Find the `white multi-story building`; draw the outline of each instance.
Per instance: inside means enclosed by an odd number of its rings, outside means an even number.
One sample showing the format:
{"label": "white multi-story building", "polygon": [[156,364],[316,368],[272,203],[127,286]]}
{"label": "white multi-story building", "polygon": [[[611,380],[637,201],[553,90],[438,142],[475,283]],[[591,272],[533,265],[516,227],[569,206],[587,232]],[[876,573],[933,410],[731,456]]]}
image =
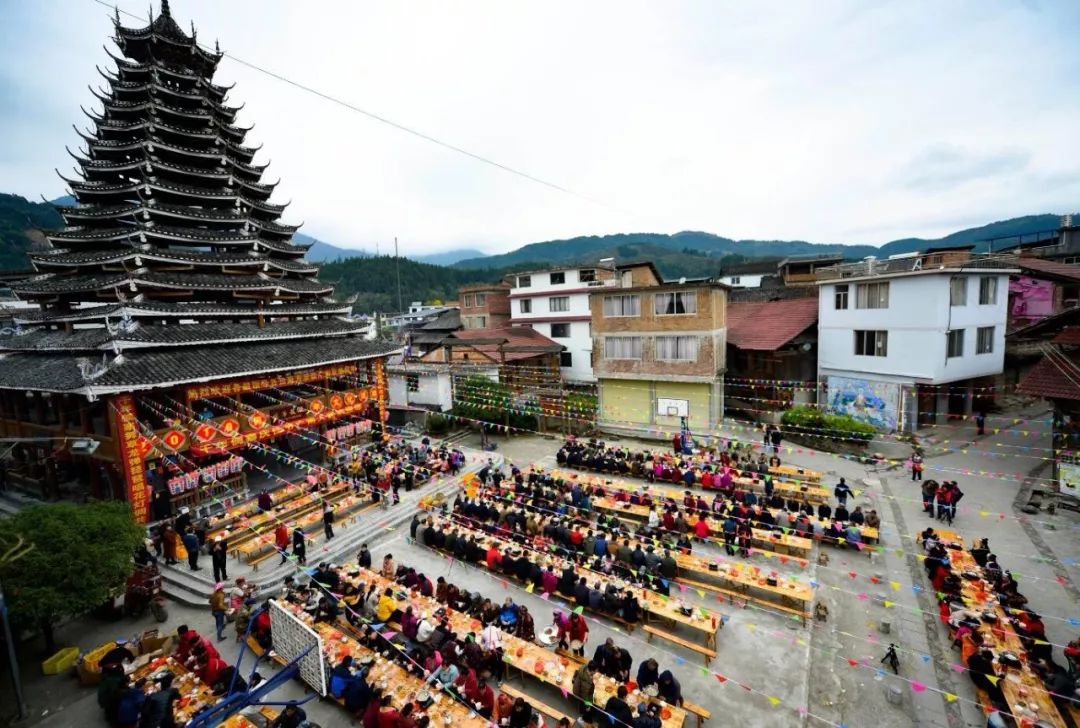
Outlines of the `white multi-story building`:
{"label": "white multi-story building", "polygon": [[929,250],[923,253],[835,266],[817,272],[819,289],[818,350],[818,380],[824,386],[820,403],[832,412],[849,414],[887,430],[912,430],[919,424],[931,424],[951,415],[969,415],[980,410],[982,399],[992,399],[993,378],[1003,371],[1009,274],[1017,272],[992,257],[972,258],[969,248]]}
{"label": "white multi-story building", "polygon": [[570,382],[594,382],[596,378],[592,369],[592,344],[589,294],[599,287],[617,284],[613,260],[607,259],[595,265],[522,272],[508,275],[506,279],[511,284],[510,299],[511,324],[529,326],[565,347],[560,356],[561,372],[564,380]]}

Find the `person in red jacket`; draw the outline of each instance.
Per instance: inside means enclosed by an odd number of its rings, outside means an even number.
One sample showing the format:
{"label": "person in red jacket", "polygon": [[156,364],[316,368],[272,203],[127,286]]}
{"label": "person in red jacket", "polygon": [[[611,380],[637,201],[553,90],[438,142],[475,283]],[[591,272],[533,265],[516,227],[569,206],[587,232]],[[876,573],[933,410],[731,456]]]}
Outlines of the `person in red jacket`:
{"label": "person in red jacket", "polygon": [[482,717],[491,720],[494,711],[495,699],[494,693],[491,687],[487,685],[486,680],[480,678],[472,695],[467,696]]}
{"label": "person in red jacket", "polygon": [[374,687],[371,698],[364,712],[362,719],[363,728],[378,728],[378,719],[382,703],[382,699],[381,688]]}
{"label": "person in red jacket", "polygon": [[[589,629],[587,623],[581,615],[576,613],[571,613],[567,629],[570,644],[576,654],[582,657],[585,653],[585,643],[587,642]],[[577,647],[573,646],[577,643]]]}
{"label": "person in red jacket", "polygon": [[701,517],[694,526],[695,534],[699,540],[706,541],[709,537],[710,533],[706,517]]}
{"label": "person in red jacket", "polygon": [[205,662],[200,665],[197,671],[198,678],[207,685],[214,685],[218,680],[222,671],[227,667],[227,663],[219,657],[208,656]]}
{"label": "person in red jacket", "polygon": [[396,728],[400,715],[399,711],[392,706],[392,695],[387,694],[382,696],[380,709],[378,715],[377,723],[379,728]]}
{"label": "person in red jacket", "polygon": [[289,528],[283,523],[279,523],[275,530],[275,546],[281,555],[281,564],[286,563],[288,556],[288,548],[291,542]]}
{"label": "person in red jacket", "polygon": [[485,560],[489,571],[496,571],[501,561],[501,556],[498,548],[494,544],[487,549]]}

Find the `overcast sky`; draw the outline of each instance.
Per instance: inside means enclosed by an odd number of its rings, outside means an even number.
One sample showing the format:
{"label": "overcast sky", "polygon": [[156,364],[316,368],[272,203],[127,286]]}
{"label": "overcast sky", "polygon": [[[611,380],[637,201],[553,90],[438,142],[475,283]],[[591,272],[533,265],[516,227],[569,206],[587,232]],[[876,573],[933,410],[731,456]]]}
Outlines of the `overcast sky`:
{"label": "overcast sky", "polygon": [[[225,58],[214,80],[236,84],[229,100],[246,104],[239,121],[256,125],[248,140],[265,145],[256,160],[272,160],[266,180],[282,179],[275,201],[293,200],[285,221],[306,221],[305,232],[343,247],[373,247],[399,236],[404,255],[468,246],[497,253],[537,240],[619,232],[702,230],[732,237],[878,243],[909,235],[931,236],[1016,215],[1080,210],[1079,3],[1069,0],[975,1],[651,2],[614,1],[472,2],[286,2],[282,0],[172,0],[172,12],[184,28],[194,19],[200,40],[340,99],[575,192],[555,191],[421,140]],[[96,107],[87,85],[102,83],[93,66],[111,67],[103,47],[111,33],[111,12],[91,0],[1,0],[0,7],[0,190],[36,199],[65,193],[52,168],[72,169],[63,146],[80,146],[71,124],[88,125],[78,106]],[[119,0],[120,8],[146,16],[147,3]]]}

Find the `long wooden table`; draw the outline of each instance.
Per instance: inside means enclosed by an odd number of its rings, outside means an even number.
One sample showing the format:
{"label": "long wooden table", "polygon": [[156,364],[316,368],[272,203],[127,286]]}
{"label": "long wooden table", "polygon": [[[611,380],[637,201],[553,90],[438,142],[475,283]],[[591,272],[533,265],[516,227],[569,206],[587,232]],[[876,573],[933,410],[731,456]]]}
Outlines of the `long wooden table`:
{"label": "long wooden table", "polygon": [[[785,534],[781,531],[774,531],[752,527],[753,538],[754,542],[768,544],[772,549],[780,545],[792,552],[799,552],[804,558],[808,556],[812,546],[812,540],[808,538],[789,533]],[[592,502],[594,507],[621,517],[632,516],[635,521],[648,521],[649,510],[646,506],[617,501],[611,498],[602,498],[594,498]],[[722,521],[704,516],[712,534],[722,534]]]}
{"label": "long wooden table", "polygon": [[[807,483],[791,482],[777,478],[773,478],[773,490],[786,499],[814,504],[827,503],[831,494],[827,489]],[[684,491],[697,489],[709,492],[721,490],[718,486],[704,488],[698,478],[692,486],[665,481],[651,481],[647,485],[656,492],[675,492],[671,497],[681,500]],[[741,475],[732,477],[732,486],[762,494],[765,494],[765,482],[759,477]],[[609,480],[628,476],[638,478],[631,474],[610,474],[600,471],[603,476],[603,485],[610,485]],[[613,486],[623,489],[634,489],[633,485],[627,484]],[[572,475],[563,473],[562,477],[573,477]],[[589,476],[600,480],[599,476]]]}
{"label": "long wooden table", "polygon": [[[392,695],[392,705],[399,708],[422,690],[427,690],[423,680],[380,654],[361,645],[337,626],[321,622],[313,622],[311,615],[301,608],[290,604],[278,601],[322,637],[324,657],[330,665],[336,665],[347,655],[352,656],[355,662],[368,657],[375,659],[366,678],[369,685],[382,687],[384,694]],[[415,714],[417,718],[422,715],[428,715],[432,725],[454,725],[466,728],[488,728],[488,721],[472,710],[453,698],[438,691],[429,691],[435,702],[425,710]]]}
{"label": "long wooden table", "polygon": [[[218,517],[211,517],[210,522],[211,527],[207,534],[207,540],[212,542],[216,536],[220,535],[224,536],[232,530],[233,525],[242,520],[248,520],[262,513],[256,497],[227,510]],[[286,503],[304,494],[304,488],[301,484],[289,483],[270,491],[273,502],[275,508],[284,507]]]}
{"label": "long wooden table", "polygon": [[769,468],[771,474],[781,477],[796,481],[805,481],[811,483],[820,483],[823,476],[822,472],[790,465],[778,465]]}
{"label": "long wooden table", "polygon": [[324,491],[303,494],[289,501],[287,505],[265,512],[261,511],[249,517],[237,520],[228,531],[229,550],[239,558],[239,546],[244,543],[253,539],[257,541],[259,536],[274,529],[279,521],[287,521],[319,507],[324,500],[333,502],[350,492],[352,486],[343,482]]}
{"label": "long wooden table", "polygon": [[[627,504],[608,498],[593,498],[593,506],[602,501],[608,505],[616,504],[619,510],[625,511],[637,515],[643,512],[647,520],[648,510],[645,506],[635,506]],[[880,538],[879,528],[863,525],[858,526],[862,539],[867,542],[875,542]],[[809,521],[815,526],[816,532],[821,533],[830,525],[830,521],[820,519],[815,516],[808,516]],[[766,508],[778,522],[781,517],[786,517],[787,511],[771,508]],[[715,520],[709,516],[710,531],[714,531],[713,524]],[[784,526],[789,529],[792,527]]]}
{"label": "long wooden table", "polygon": [[213,694],[213,690],[182,664],[170,656],[156,658],[134,671],[130,677],[132,683],[141,678],[148,678],[163,672],[170,672],[174,677],[172,687],[176,688],[182,696],[172,704],[175,724],[182,727],[201,709],[216,704],[220,699]]}
{"label": "long wooden table", "polygon": [[[1018,656],[1026,652],[1018,634],[1006,618],[1007,613],[992,595],[992,589],[983,579],[971,580],[963,578],[962,573],[966,571],[978,573],[983,572],[966,547],[960,549],[945,548],[950,558],[952,571],[961,579],[963,597],[966,605],[981,611],[992,609],[998,621],[978,629],[984,638],[984,646],[991,648],[996,654],[1007,650]],[[1044,721],[1056,728],[1066,728],[1066,723],[1037,673],[1024,661],[1019,669],[1000,665],[1002,677],[998,682],[1013,715],[1018,718],[1028,711],[1034,711],[1037,715],[1037,720]],[[934,529],[944,545],[950,542],[963,544],[963,540],[954,532],[943,529]]]}
{"label": "long wooden table", "polygon": [[[609,584],[622,591],[629,589],[638,599],[644,613],[691,628],[705,637],[707,646],[714,650],[716,633],[722,622],[720,615],[713,610],[694,606],[690,615],[683,614],[681,600],[666,597],[643,587],[639,587],[591,570],[585,570],[575,564],[552,553],[542,553],[541,568],[551,565],[560,569],[571,566],[580,579],[583,575],[590,584],[598,582],[606,588]],[[440,517],[437,522],[475,537],[479,543],[485,546],[493,544],[502,552],[510,548],[514,549],[527,548],[465,525],[457,521]]]}
{"label": "long wooden table", "polygon": [[[502,636],[505,662],[523,675],[527,674],[566,693],[573,693],[573,674],[577,664],[537,644],[504,632]],[[479,621],[412,590],[406,597],[398,599],[398,606],[402,611],[411,604],[422,612],[433,613],[439,609],[444,609],[456,634],[463,635],[474,633],[478,639],[482,626]],[[591,701],[599,707],[603,707],[607,700],[616,694],[619,684],[615,679],[594,672],[594,694]],[[349,579],[355,583],[362,581],[369,585],[374,582],[379,584],[380,590],[390,587],[397,594],[405,591],[404,587],[370,570],[360,568],[360,576]],[[685,720],[686,711],[679,707],[670,705],[657,699],[651,699],[669,711],[670,716],[662,721],[663,728],[681,728]],[[628,696],[627,701],[633,708],[640,699],[645,699],[642,694]],[[543,666],[541,670],[537,671],[537,665]]]}
{"label": "long wooden table", "polygon": [[[372,505],[367,497],[341,493],[339,499],[331,501],[335,509],[336,526],[343,526],[350,521],[349,515],[358,515],[358,511],[362,512],[366,507]],[[276,548],[273,538],[273,534],[268,532],[256,538],[248,540],[231,550],[238,559],[243,556],[249,563],[263,553]],[[298,528],[305,532],[316,530],[323,518],[322,507],[310,511],[286,522],[290,531],[290,540],[292,530]]]}

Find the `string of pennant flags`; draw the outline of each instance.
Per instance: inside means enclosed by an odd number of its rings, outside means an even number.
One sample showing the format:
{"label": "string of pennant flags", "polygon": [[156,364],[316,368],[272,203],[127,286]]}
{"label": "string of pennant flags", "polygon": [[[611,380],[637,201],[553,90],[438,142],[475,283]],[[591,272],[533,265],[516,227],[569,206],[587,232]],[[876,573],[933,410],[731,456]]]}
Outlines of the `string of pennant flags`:
{"label": "string of pennant flags", "polygon": [[[756,689],[746,683],[735,681],[737,685],[746,692],[756,694],[760,696],[765,697],[772,706],[777,707],[782,705],[783,701],[775,696],[768,694],[768,692]],[[904,679],[910,686],[914,692],[922,692],[928,689],[942,694],[948,701],[952,702],[958,698],[952,694],[922,684],[917,682]],[[828,725],[836,726],[839,728],[845,724],[837,724],[820,717],[812,714],[804,707],[795,707],[794,709],[800,716],[804,716],[816,719]],[[728,677],[716,672],[708,671],[715,677],[720,684],[725,684],[729,679]],[[854,660],[854,658],[846,658],[851,667],[862,665],[869,668],[871,666],[867,664],[864,665],[865,661]],[[287,453],[282,453],[278,451],[279,454],[286,456],[293,457],[295,463],[300,464],[300,462],[306,463],[309,467],[317,468],[319,467],[295,457],[296,456],[291,456]],[[878,668],[872,668],[880,675],[885,674]],[[285,482],[284,479],[278,478],[271,473],[267,473],[278,480]],[[681,658],[676,657],[676,659],[680,661],[680,665],[686,662]],[[248,528],[257,536],[260,534],[252,528]],[[747,625],[751,630],[756,629],[756,625]],[[305,570],[308,574],[313,573],[312,570]],[[684,584],[679,588],[685,588]],[[778,637],[783,633],[777,633]],[[929,656],[923,656],[924,660]],[[702,668],[704,672],[707,668]],[[380,526],[384,526],[385,524],[380,524]]]}
{"label": "string of pennant flags", "polygon": [[[757,377],[739,377],[724,375],[724,381],[751,384],[759,386],[769,386],[812,390],[819,386],[828,387],[828,380],[806,379],[781,379]],[[927,390],[940,390],[962,392],[975,391],[973,392],[1016,391],[1017,385],[1013,384],[1002,384],[975,386],[959,385],[948,383],[941,384],[919,384],[920,388]],[[515,372],[520,371],[538,376],[550,373],[550,368],[540,365],[521,363],[514,366]],[[405,366],[412,362],[405,361]]]}
{"label": "string of pennant flags", "polygon": [[[906,684],[913,693],[933,692],[940,695],[948,702],[962,701],[982,710],[979,702],[916,680],[888,672],[868,659],[849,656],[834,648],[816,647],[810,642],[777,629],[760,629],[756,623],[738,624],[758,636],[773,637],[844,662],[848,667],[872,672],[876,678],[890,678]],[[836,728],[850,728],[844,723],[837,723],[810,712],[808,706],[786,701],[767,690],[755,687],[743,680],[705,666],[698,667],[703,676],[714,678],[721,685],[733,685],[748,693],[764,699],[773,707],[788,710],[802,717],[813,719]],[[643,649],[658,650],[670,656],[680,666],[688,665],[686,659],[665,648],[645,641],[627,631],[585,613],[583,607],[570,605],[551,595],[542,592],[538,597],[551,603],[563,613],[572,612],[591,622],[619,633],[623,638],[640,643]],[[521,586],[476,565],[458,560],[405,536],[406,543],[425,549],[446,560],[450,568],[458,564],[499,584],[503,590],[513,588],[534,595],[536,590]],[[969,672],[968,668],[952,662],[949,667],[956,672]],[[923,662],[930,662],[933,657],[915,652]],[[757,611],[772,612],[766,608],[754,606]],[[724,624],[733,624],[725,617]]]}
{"label": "string of pennant flags", "polygon": [[[884,554],[889,552],[899,557],[912,555],[922,562],[928,557],[917,549],[917,544],[911,536],[893,531],[885,532],[879,529],[879,533],[895,535],[902,540],[910,540],[916,548],[910,551],[900,548],[890,548],[880,544],[855,544],[859,551]],[[855,581],[866,581],[873,585],[883,584],[887,581],[894,591],[900,591],[900,581],[887,580],[877,575],[817,563],[816,568],[834,571]],[[793,556],[751,546],[747,549],[749,556],[759,555],[768,560],[778,560],[782,566],[792,562],[804,570],[809,564],[809,559]],[[715,559],[717,564],[728,563],[755,574],[761,573],[759,567],[730,557],[720,556]],[[1053,582],[1062,586],[1067,584],[1067,580],[1060,576],[1050,579],[1009,570],[1012,576],[1032,581]],[[558,517],[563,517],[558,511],[538,505],[531,499],[524,507]],[[1049,563],[1062,563],[1051,557],[1044,557],[1014,554],[1000,550],[998,554],[1015,555]],[[1039,611],[1045,616],[1080,627],[1080,618],[1049,615]],[[518,505],[524,505],[509,493],[504,492],[492,498]],[[829,588],[849,594],[861,600],[868,598],[866,593],[849,591],[830,586]],[[710,536],[703,540],[720,547],[725,546],[722,538]],[[661,540],[654,537],[650,540],[654,546],[666,546]],[[808,580],[808,585],[815,589],[821,586],[814,580]],[[794,529],[784,528],[780,529],[786,534],[794,533]],[[886,606],[891,608],[896,602],[887,600]],[[912,607],[919,615],[924,612],[917,607]],[[1076,559],[1067,559],[1073,565],[1077,565]],[[922,589],[912,589],[917,595]],[[911,606],[901,604],[902,609]],[[639,535],[636,540],[644,540]],[[937,593],[939,599],[944,595]],[[790,581],[797,581],[791,576]],[[775,570],[772,575],[777,576]]]}
{"label": "string of pennant flags", "polygon": [[[542,400],[535,402],[526,398],[496,395],[485,389],[462,386],[456,389],[457,394],[464,392],[465,396],[455,398],[463,405],[504,410],[516,415],[558,417],[596,425],[595,411],[588,417],[567,416],[558,408],[543,406]],[[829,439],[866,445],[874,442],[911,444],[911,437],[903,433],[878,432],[868,440],[860,437],[839,435],[828,428],[799,425],[794,431],[801,434],[822,436]],[[1032,420],[1012,416],[1004,426],[987,428],[987,432],[997,435],[1005,431],[1024,437],[1042,437],[1045,431],[1031,428]],[[1008,443],[994,443],[995,447],[1015,449],[1026,458],[1030,452],[1049,452],[1059,456],[1064,450],[1058,448]],[[938,442],[929,442],[919,445],[924,449],[932,449],[937,453],[950,453],[958,450],[938,446]],[[969,444],[963,451],[999,457],[1003,454],[978,449]],[[725,426],[736,428],[743,423],[725,419]],[[649,428],[649,432],[666,435],[668,431],[661,428]],[[764,424],[751,424],[750,429],[764,432]],[[749,410],[767,414],[775,414],[775,409]],[[641,425],[627,420],[609,420],[617,423]],[[948,444],[951,440],[945,439],[941,443]],[[1028,429],[1012,429],[1022,426]]]}
{"label": "string of pennant flags", "polygon": [[[1050,522],[1041,521],[1023,516],[1010,516],[1001,512],[993,513],[983,508],[974,506],[958,506],[958,514],[976,514],[984,518],[995,518],[999,520],[1014,519],[1018,522],[1036,525],[1046,525]],[[868,496],[911,503],[921,503],[921,499],[905,498],[870,489],[863,490],[856,488],[853,493],[858,497],[864,494]],[[300,460],[291,454],[269,448],[265,445],[259,445],[262,451],[269,454],[276,454],[280,462],[288,462],[298,466]],[[1052,556],[1035,557],[1035,560],[1068,567],[1080,563],[1076,559],[1068,558],[1059,560]],[[314,445],[331,444],[329,440],[325,440],[318,431],[309,430],[315,437],[308,437],[296,432],[300,438]],[[855,546],[863,551],[874,552],[885,552],[885,546],[859,543]],[[239,414],[238,410],[231,409],[218,403],[213,403],[218,409],[228,414]],[[788,446],[784,448],[788,454],[803,453],[803,449]],[[179,420],[183,419],[183,413],[178,410],[169,410],[173,419]],[[757,449],[763,446],[757,441],[741,441],[745,444]],[[1038,577],[1013,572],[1015,576],[1025,576],[1025,578],[1037,579]],[[169,400],[178,407],[184,407],[178,402],[170,398]],[[782,531],[789,534],[792,530],[782,526]],[[313,464],[307,463],[310,468],[322,468]],[[920,553],[915,555],[924,558]],[[883,529],[887,533],[889,529]]]}
{"label": "string of pennant flags", "polygon": [[[740,405],[739,409],[747,412],[771,414],[798,404],[787,398],[775,398],[729,393],[728,397],[739,400]],[[455,379],[454,393],[462,391],[473,392],[485,397],[512,405],[522,401],[528,401],[528,395],[498,394],[483,386],[473,378]],[[565,411],[577,412],[595,417],[597,410],[596,406],[588,407],[570,404],[562,400],[534,395],[538,399],[549,401],[554,403],[548,406],[534,404],[530,405],[549,417],[566,416]],[[984,415],[984,423],[999,423],[998,429],[1022,423],[1026,425],[1052,424],[1054,419],[1019,418],[1007,415]],[[620,387],[620,391],[635,390],[645,393],[652,393],[648,387],[635,385],[623,382]],[[544,389],[551,384],[542,378],[530,383],[527,379],[521,384],[537,389]],[[950,415],[951,419],[964,422],[976,422],[977,414],[969,415]],[[625,393],[613,396],[609,392],[605,397],[605,402],[627,400]],[[756,408],[747,406],[748,401],[770,406]],[[919,426],[923,428],[945,427],[936,423]]]}
{"label": "string of pennant flags", "polygon": [[[1049,486],[1056,486],[1060,483],[1052,478],[1043,478],[1019,472],[991,471],[977,468],[951,467],[924,461],[924,472],[937,472],[954,476],[983,477],[1006,481],[1045,483]],[[782,445],[781,450],[787,454],[814,454],[818,456],[846,460],[860,464],[876,463],[887,466],[905,466],[909,461],[905,459],[810,450],[800,446]],[[538,430],[512,425],[506,425],[453,413],[442,415],[450,421],[485,427],[494,432],[510,435],[517,434],[545,434]],[[727,441],[733,441],[755,449],[763,448],[758,439],[747,440],[725,433],[718,433],[708,437],[718,446]],[[649,434],[669,440],[679,433],[650,428]],[[736,424],[727,424],[732,429],[758,434],[761,428]],[[986,517],[992,515],[989,511],[979,510],[979,516]],[[962,447],[947,452],[971,452]],[[960,506],[961,512],[965,512],[971,506]],[[898,496],[883,495],[881,497],[903,499]]]}
{"label": "string of pennant flags", "polygon": [[[764,691],[754,688],[745,682],[739,681],[735,683],[744,691],[751,694],[756,694],[765,697],[772,706],[776,707],[781,705],[782,701],[778,698]],[[314,569],[300,565],[294,554],[290,554],[284,550],[279,550],[279,553],[286,557],[296,570],[309,576],[314,576]],[[799,715],[815,719],[826,725],[833,726],[833,728],[846,728],[845,724],[838,724],[823,718],[816,716],[809,712],[807,708],[800,707],[795,709]],[[336,599],[340,600],[341,595],[331,592],[327,585],[319,583],[312,579],[311,582],[319,589],[327,595]],[[256,529],[245,522],[240,524],[240,528],[247,528],[255,536],[265,541],[265,537],[260,534]],[[345,611],[351,613],[366,623],[370,624],[370,620],[366,619],[362,614],[343,604]],[[727,677],[718,673],[714,675],[718,681],[722,684],[728,681]],[[150,432],[150,437],[157,439],[156,434],[144,423],[140,423],[144,428]],[[385,521],[377,526],[392,531],[393,527],[389,526]],[[463,700],[455,698],[471,711],[473,707]],[[273,519],[275,523],[280,524],[284,522],[275,515]],[[266,473],[277,480],[285,480],[275,476],[271,473]],[[676,657],[680,664],[686,664],[682,658]],[[213,499],[224,506],[224,502],[217,498]],[[421,668],[423,667],[413,661],[416,666]],[[498,728],[494,723],[491,728]],[[187,460],[181,454],[181,459]],[[410,538],[406,537],[407,541],[411,542]],[[453,565],[453,561],[451,557],[451,566]],[[328,549],[324,545],[324,551]],[[625,728],[632,728],[632,726],[628,726]],[[406,659],[409,659],[406,654]]]}
{"label": "string of pennant flags", "polygon": [[[331,471],[289,453],[258,443],[256,448],[262,452],[277,457],[279,461],[289,464],[304,472],[321,474],[325,474],[336,482],[341,479]],[[875,551],[880,553],[886,551],[886,547],[880,545],[860,544],[856,546],[861,550]],[[1064,617],[1053,615],[1044,615],[1050,618],[1061,620],[1073,624],[1080,624],[1080,620],[1073,617]],[[780,558],[782,564],[784,558],[792,558],[759,549],[755,552],[762,554],[767,559],[775,557]],[[283,483],[289,482],[273,474],[257,465],[248,461],[253,467]],[[1039,577],[1013,572],[1014,576],[1038,581]],[[867,597],[864,592],[846,592],[860,599]],[[759,568],[748,564],[732,561],[742,567],[755,570]],[[922,561],[926,558],[924,554],[915,553],[914,555]],[[1059,576],[1054,580],[1060,584],[1064,583],[1064,578]],[[905,553],[902,549],[894,549],[899,556]],[[172,414],[179,418],[183,414],[174,410]],[[868,577],[871,582],[876,583],[877,576]],[[320,444],[316,440],[309,438],[304,438],[315,444]],[[853,579],[858,577],[857,572],[849,572],[849,575],[854,574]],[[183,406],[174,400],[169,400],[178,406]],[[909,607],[917,610],[921,614],[922,610],[917,607]],[[790,529],[784,528],[784,532],[790,532]],[[1005,514],[998,514],[1003,519]],[[835,590],[842,591],[834,587],[829,587]],[[867,494],[874,494],[872,490]],[[1062,565],[1069,565],[1062,561]],[[155,403],[151,405],[162,406]],[[815,588],[814,583],[810,585]],[[857,497],[860,492],[856,492]],[[800,562],[796,558],[796,563]],[[720,561],[729,561],[724,559]]]}

